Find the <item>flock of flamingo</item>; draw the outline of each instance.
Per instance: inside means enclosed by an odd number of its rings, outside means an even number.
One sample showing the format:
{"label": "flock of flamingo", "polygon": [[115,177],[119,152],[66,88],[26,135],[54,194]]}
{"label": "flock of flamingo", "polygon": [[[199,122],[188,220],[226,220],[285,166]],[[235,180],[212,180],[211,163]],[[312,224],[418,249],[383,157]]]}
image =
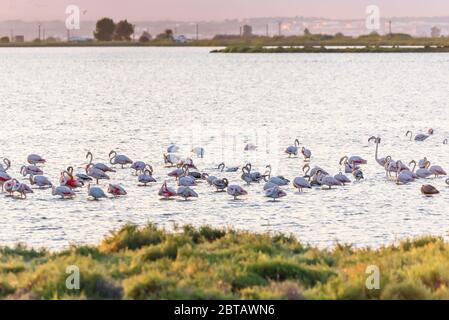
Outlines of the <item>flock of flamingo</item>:
{"label": "flock of flamingo", "polygon": [[[126,165],[133,170],[138,184],[142,186],[157,183],[153,175],[153,168],[150,164],[143,161],[132,161],[128,156],[113,151],[109,152],[109,164],[95,162],[91,151],[86,154],[87,163],[83,172],[75,173],[73,167],[69,167],[61,171],[57,186],[44,174],[44,167],[47,161],[42,156],[35,154],[30,154],[27,158],[28,165],[24,165],[20,168],[21,180],[10,176],[11,161],[5,158],[0,166],[0,183],[3,191],[7,196],[15,198],[26,199],[28,194],[34,193],[33,189],[51,189],[51,194],[66,199],[76,197],[76,190],[87,186],[87,195],[90,199],[97,200],[108,197],[107,192],[113,197],[118,197],[128,195],[123,185],[110,183],[106,192],[99,186],[99,180],[111,180],[110,176],[118,170],[117,166],[124,170]],[[263,188],[266,197],[270,198],[274,201],[287,195],[283,187],[290,184],[290,180],[282,176],[272,176],[270,164],[266,166],[263,173],[253,170],[251,163],[247,163],[241,167],[227,167],[224,163],[220,163],[215,170],[215,174],[197,170],[192,157],[180,158],[177,154],[179,148],[174,144],[170,144],[163,156],[165,166],[171,168],[158,193],[162,200],[179,197],[185,200],[198,197],[198,193],[193,188],[202,181],[206,182],[218,192],[226,192],[235,200],[249,193],[241,186],[236,184],[229,184],[227,177],[217,177],[217,175],[241,173],[241,180],[247,185],[254,183],[265,182]],[[302,175],[295,177],[292,184],[300,193],[315,186],[329,189],[351,183],[351,179],[347,175],[351,175],[357,181],[364,179],[362,167],[368,162],[360,156],[355,155],[342,157],[339,162],[342,169],[337,175],[331,175],[325,170],[317,166],[311,167],[310,163],[312,155],[310,150],[301,146],[297,138],[292,145],[287,147],[285,151],[289,158],[296,157],[300,154],[304,157],[305,164],[302,168]],[[386,177],[398,184],[408,184],[420,179],[436,178],[448,175],[441,166],[434,165],[425,157],[418,161],[412,160],[407,164],[400,160],[394,161],[390,155],[379,159],[378,153],[381,138],[373,136],[367,140],[376,144],[375,153],[375,160],[385,171]],[[438,194],[438,189],[429,184],[424,184],[420,187],[422,193],[427,196]],[[433,130],[429,129],[427,134],[419,134],[414,137],[415,141],[424,141],[433,134]],[[205,154],[204,148],[198,147],[191,150],[198,157],[203,158]],[[243,150],[247,151],[256,150],[257,146],[253,144],[247,144]],[[170,178],[175,180],[178,189],[169,186]],[[413,140],[413,135],[409,130],[405,135]],[[447,138],[443,143],[448,144]],[[449,185],[448,178],[445,183]]]}

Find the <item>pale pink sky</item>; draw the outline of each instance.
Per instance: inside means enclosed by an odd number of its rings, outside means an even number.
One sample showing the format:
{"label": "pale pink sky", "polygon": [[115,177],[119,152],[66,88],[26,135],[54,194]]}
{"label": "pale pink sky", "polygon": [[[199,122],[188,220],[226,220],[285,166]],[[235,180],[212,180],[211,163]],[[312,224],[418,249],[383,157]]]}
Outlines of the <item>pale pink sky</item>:
{"label": "pale pink sky", "polygon": [[88,10],[83,19],[93,20],[103,16],[109,16],[115,19],[127,18],[134,21],[167,19],[174,20],[220,20],[224,19],[275,16],[306,16],[340,18],[365,18],[365,6],[376,4],[381,8],[381,16],[387,17],[392,16],[449,16],[449,0],[296,0],[129,0],[125,1],[121,0],[0,0],[0,20],[10,20],[14,19],[27,20],[65,20],[65,7],[70,4],[78,5],[83,11]]}

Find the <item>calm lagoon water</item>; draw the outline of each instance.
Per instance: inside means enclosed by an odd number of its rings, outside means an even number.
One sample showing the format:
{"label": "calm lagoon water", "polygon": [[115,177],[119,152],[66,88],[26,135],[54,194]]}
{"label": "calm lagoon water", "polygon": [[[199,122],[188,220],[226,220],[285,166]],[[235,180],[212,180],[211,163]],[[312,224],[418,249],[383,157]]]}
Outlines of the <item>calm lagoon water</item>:
{"label": "calm lagoon water", "polygon": [[[442,191],[439,196],[427,198],[420,195],[421,181],[400,187],[385,178],[384,170],[374,161],[374,145],[367,143],[368,136],[379,135],[383,138],[378,155],[406,161],[426,157],[449,170],[449,146],[441,143],[449,134],[449,54],[209,54],[209,48],[2,48],[0,52],[0,108],[2,123],[0,142],[0,156],[10,158],[13,165],[9,173],[17,178],[28,154],[37,153],[47,157],[44,173],[56,182],[62,169],[72,164],[80,172],[86,163],[85,153],[92,150],[96,162],[107,162],[109,150],[114,149],[136,160],[145,160],[153,165],[158,183],[148,187],[138,187],[136,178],[129,169],[118,169],[110,181],[123,184],[129,195],[122,198],[87,201],[85,188],[78,192],[74,200],[63,201],[52,196],[49,190],[37,190],[26,200],[13,199],[0,194],[0,244],[7,245],[22,242],[37,247],[43,246],[58,250],[72,243],[95,243],[110,231],[128,222],[143,224],[149,221],[168,228],[176,224],[227,226],[255,231],[292,233],[303,241],[322,247],[332,246],[338,241],[363,246],[377,246],[408,237],[431,234],[445,236],[449,228],[449,189],[442,178],[430,182]],[[232,201],[226,193],[217,193],[204,182],[195,187],[200,198],[190,201],[160,201],[157,192],[169,169],[163,166],[162,154],[171,141],[180,147],[179,156],[191,156],[191,147],[202,146],[206,151],[204,159],[194,159],[199,169],[241,184],[240,173],[220,173],[214,168],[224,159],[229,166],[251,161],[255,170],[264,171],[266,164],[273,164],[273,173],[292,179],[302,173],[303,158],[287,158],[283,151],[296,138],[313,152],[311,164],[320,166],[333,174],[340,170],[339,159],[345,155],[361,155],[370,162],[363,168],[366,180],[333,190],[312,189],[300,194],[290,186],[286,188],[287,196],[274,204],[263,196],[262,184],[247,187],[249,195],[241,201]],[[423,132],[429,127],[435,128],[435,135],[423,143],[410,142],[405,136],[405,131]],[[246,141],[259,145],[258,152],[243,152]]]}

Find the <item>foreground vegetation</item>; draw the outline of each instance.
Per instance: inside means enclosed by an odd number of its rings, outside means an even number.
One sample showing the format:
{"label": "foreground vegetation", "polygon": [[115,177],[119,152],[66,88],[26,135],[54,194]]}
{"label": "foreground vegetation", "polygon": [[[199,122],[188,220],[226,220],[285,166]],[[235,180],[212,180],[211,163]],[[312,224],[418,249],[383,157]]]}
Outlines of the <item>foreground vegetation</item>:
{"label": "foreground vegetation", "polygon": [[[449,299],[449,244],[438,238],[426,237],[378,249],[355,249],[347,245],[338,245],[330,251],[303,245],[291,236],[259,234],[238,231],[215,229],[208,227],[195,228],[188,226],[174,232],[168,232],[151,224],[140,229],[133,225],[127,225],[107,237],[97,246],[74,246],[62,252],[52,253],[42,250],[33,250],[20,246],[0,249],[0,297],[4,299],[189,299],[428,299]],[[381,285],[379,290],[367,290],[365,284],[367,276],[365,272],[367,265],[378,265],[381,273]],[[66,267],[75,264],[80,270],[80,290],[69,290],[66,286]]]}

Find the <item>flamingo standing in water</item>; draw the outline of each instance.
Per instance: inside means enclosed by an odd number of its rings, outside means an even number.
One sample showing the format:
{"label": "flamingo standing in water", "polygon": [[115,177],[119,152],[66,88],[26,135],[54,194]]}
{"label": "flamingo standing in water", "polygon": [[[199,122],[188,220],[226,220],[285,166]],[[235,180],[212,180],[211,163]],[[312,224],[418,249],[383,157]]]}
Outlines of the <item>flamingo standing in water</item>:
{"label": "flamingo standing in water", "polygon": [[166,166],[172,167],[176,165],[180,160],[180,159],[177,155],[170,153],[166,154],[163,154],[164,162]]}
{"label": "flamingo standing in water", "polygon": [[29,154],[27,158],[27,162],[32,165],[41,164],[43,164],[47,161],[44,158],[39,155],[35,154]]}
{"label": "flamingo standing in water", "polygon": [[107,191],[109,193],[113,195],[114,196],[122,196],[127,195],[127,193],[125,189],[121,186],[117,184],[109,184]]}
{"label": "flamingo standing in water", "polygon": [[201,147],[196,147],[192,149],[191,152],[194,153],[197,157],[202,158],[203,158],[205,153],[205,149]]}
{"label": "flamingo standing in water", "polygon": [[167,153],[175,153],[179,151],[179,147],[172,143],[167,147]]}
{"label": "flamingo standing in water", "polygon": [[212,185],[213,181],[217,179],[217,177],[215,176],[211,176],[207,173],[203,173],[203,178],[207,180],[206,181],[209,185],[210,186]]}
{"label": "flamingo standing in water", "polygon": [[435,177],[436,178],[440,176],[446,176],[447,174],[445,170],[440,166],[436,165],[430,166],[430,161],[427,161],[426,163],[426,167]]}
{"label": "flamingo standing in water", "polygon": [[93,167],[102,171],[105,173],[108,172],[117,172],[112,168],[103,163],[93,163],[93,155],[89,150],[86,155],[86,159],[89,159],[88,165],[92,165]]}
{"label": "flamingo standing in water", "polygon": [[98,200],[102,198],[107,198],[106,194],[104,192],[100,187],[91,187],[90,183],[88,186],[87,194],[95,200]]}
{"label": "flamingo standing in water", "polygon": [[318,170],[317,175],[317,179],[320,184],[324,186],[328,186],[329,189],[332,189],[332,186],[341,186],[342,184],[340,181],[329,175],[325,175],[321,170]]}
{"label": "flamingo standing in water", "polygon": [[[414,139],[416,141],[424,141],[432,135],[434,134],[434,130],[431,128],[429,128],[427,134],[420,133],[415,136]],[[406,134],[406,136],[410,136],[410,141],[412,141],[413,135],[412,131],[407,131]]]}
{"label": "flamingo standing in water", "polygon": [[409,163],[410,167],[413,163],[413,166],[412,173],[418,178],[424,179],[429,177],[433,174],[424,166],[423,168],[419,168],[415,173],[415,171],[417,164],[415,160],[413,160]]}
{"label": "flamingo standing in water", "polygon": [[99,182],[99,180],[108,180],[111,178],[103,171],[95,167],[91,164],[90,164],[86,166],[86,174],[91,177],[95,179],[97,185]]}
{"label": "flamingo standing in water", "polygon": [[82,173],[75,173],[76,179],[74,177],[74,170],[72,166],[68,166],[70,167],[67,167],[66,171],[68,174],[72,179],[77,181],[76,185],[80,187],[84,185],[84,183],[89,182],[91,182],[93,179],[86,174]]}
{"label": "flamingo standing in water", "polygon": [[23,183],[17,183],[13,185],[12,192],[16,192],[20,194],[20,197],[26,199],[28,194],[34,193],[34,192],[27,184]]}
{"label": "flamingo standing in water", "polygon": [[229,183],[227,179],[225,178],[221,179],[215,179],[212,183],[212,185],[216,188],[217,192],[222,192],[228,187]]}
{"label": "flamingo standing in water", "polygon": [[62,185],[63,186],[56,186],[58,187],[53,186],[52,189],[52,195],[55,196],[59,196],[63,199],[69,198],[73,198],[75,196],[75,192],[70,188],[66,186]]}
{"label": "flamingo standing in water", "polygon": [[177,191],[177,195],[183,198],[186,200],[189,198],[194,197],[198,197],[198,194],[192,189],[187,186],[180,186]]}
{"label": "flamingo standing in water", "polygon": [[119,154],[118,155],[116,151],[112,150],[109,154],[110,163],[113,165],[117,164],[121,165],[122,170],[123,169],[125,164],[126,165],[129,164],[133,164],[133,161],[128,157],[125,155]]}
{"label": "flamingo standing in water", "polygon": [[0,164],[0,172],[5,172],[11,167],[11,163],[9,159],[5,158],[3,160],[3,164],[4,165]]}
{"label": "flamingo standing in water", "polygon": [[51,188],[53,185],[47,177],[41,175],[35,176],[31,175],[29,176],[30,184],[32,185],[36,185],[40,188]]}
{"label": "flamingo standing in water", "polygon": [[339,162],[340,165],[344,165],[344,169],[345,173],[351,173],[355,170],[359,168],[355,163],[351,162],[348,161],[348,157],[346,156],[345,156],[341,158]]}
{"label": "flamingo standing in water", "polygon": [[23,176],[32,175],[42,175],[43,173],[43,171],[38,167],[34,165],[31,165],[27,166],[22,166],[20,172]]}
{"label": "flamingo standing in water", "polygon": [[250,185],[251,181],[252,183],[253,181],[251,177],[250,172],[247,166],[245,166],[242,168],[242,172],[241,179],[247,183],[247,185]]}
{"label": "flamingo standing in water", "polygon": [[305,188],[310,189],[312,188],[310,182],[305,178],[308,177],[310,180],[310,177],[308,176],[300,177],[299,175],[299,177],[295,177],[293,181],[293,186],[298,189],[299,192],[303,192],[304,187]]}
{"label": "flamingo standing in water", "polygon": [[156,180],[152,175],[152,171],[151,171],[148,169],[146,169],[143,174],[139,175],[138,178],[138,182],[140,182],[143,186],[147,186],[147,184],[152,182],[156,182]]}
{"label": "flamingo standing in water", "polygon": [[[193,176],[189,174],[189,170],[186,166],[186,168],[183,175],[179,177],[178,181],[178,185],[181,186],[195,186],[196,184],[196,180]],[[201,174],[200,175],[201,177]]]}
{"label": "flamingo standing in water", "polygon": [[250,179],[251,177],[252,182],[256,182],[259,183],[264,177],[264,175],[260,174],[262,173],[255,171],[256,172],[252,172],[252,167],[251,163],[247,163],[245,166],[247,169],[249,173]]}
{"label": "flamingo standing in water", "polygon": [[271,165],[267,165],[266,167],[268,170],[264,173],[263,178],[263,179],[269,183],[271,183],[280,186],[288,185],[290,182],[289,180],[282,176],[277,176],[271,177],[272,168]]}
{"label": "flamingo standing in water", "polygon": [[234,200],[237,200],[237,197],[249,194],[240,186],[238,185],[230,185],[229,187],[228,185],[227,192],[228,194],[234,197]]}
{"label": "flamingo standing in water", "polygon": [[304,147],[302,147],[301,152],[304,157],[305,162],[306,161],[310,161],[311,156],[312,154],[310,150]]}
{"label": "flamingo standing in water", "polygon": [[3,190],[3,186],[6,182],[11,180],[12,178],[12,177],[8,175],[5,171],[0,171],[0,183],[2,187],[2,192]]}
{"label": "flamingo standing in water", "polygon": [[164,182],[158,193],[158,195],[163,197],[164,199],[168,199],[177,195],[177,192],[173,189],[171,187],[167,186],[167,182],[165,180]]}
{"label": "flamingo standing in water", "polygon": [[2,191],[4,186],[4,192],[10,193],[9,194],[9,196],[12,196],[13,194],[13,189],[14,189],[16,184],[19,184],[19,181],[16,179],[14,178],[7,181],[3,184],[2,185]]}
{"label": "flamingo standing in water", "polygon": [[287,195],[285,191],[280,188],[279,186],[275,186],[275,187],[268,189],[265,192],[265,196],[269,198],[272,198],[273,203],[274,202],[279,198],[284,197]]}
{"label": "flamingo standing in water", "polygon": [[351,180],[344,174],[340,171],[339,173],[334,176],[335,179],[339,181],[344,185],[347,183],[351,183]]}
{"label": "flamingo standing in water", "polygon": [[387,161],[388,161],[388,157],[384,158],[379,158],[378,155],[379,144],[381,143],[381,139],[382,138],[373,136],[369,138],[368,141],[369,142],[373,140],[374,140],[375,144],[376,144],[375,155],[375,159],[377,163],[383,167],[384,167]]}
{"label": "flamingo standing in water", "polygon": [[135,174],[138,175],[138,173],[140,173],[142,174],[145,169],[147,165],[144,161],[134,161],[130,168],[135,170]]}
{"label": "flamingo standing in water", "polygon": [[285,151],[289,156],[290,159],[291,155],[295,155],[295,157],[298,153],[298,149],[300,144],[298,139],[295,139],[294,144],[295,145],[289,146],[287,147]]}
{"label": "flamingo standing in water", "polygon": [[221,172],[225,171],[226,172],[236,172],[240,169],[239,168],[238,166],[234,167],[227,167],[226,168],[225,163],[224,164],[223,162],[218,165],[218,170],[222,171]]}
{"label": "flamingo standing in water", "polygon": [[74,177],[72,173],[73,171],[70,167],[67,169],[72,170],[70,171],[62,171],[60,177],[60,185],[63,185],[68,187],[72,189],[84,187],[84,183],[81,179],[81,181]]}

